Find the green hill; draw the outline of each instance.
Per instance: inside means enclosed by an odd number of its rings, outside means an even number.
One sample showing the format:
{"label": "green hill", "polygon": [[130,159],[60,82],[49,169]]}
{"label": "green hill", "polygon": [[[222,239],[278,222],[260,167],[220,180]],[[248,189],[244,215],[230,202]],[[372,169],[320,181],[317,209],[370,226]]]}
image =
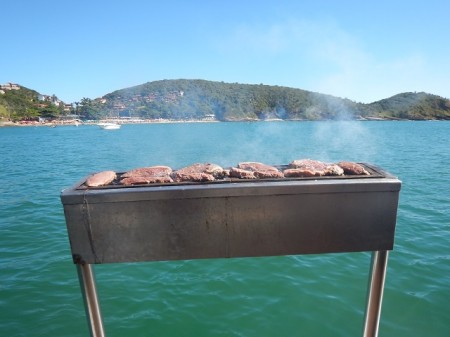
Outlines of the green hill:
{"label": "green hill", "polygon": [[365,106],[368,115],[375,115],[382,118],[401,119],[421,120],[450,119],[450,100],[434,95],[421,92],[417,93],[408,92],[400,94],[369,104]]}
{"label": "green hill", "polygon": [[450,100],[434,95],[423,93],[403,93],[390,98],[369,104],[356,103],[350,100],[304,90],[286,87],[217,82],[201,80],[161,80],[115,91],[96,100],[90,102],[97,114],[102,115],[135,117],[155,119],[159,118],[180,120],[187,119],[200,119],[212,116],[221,121],[277,119],[294,120],[365,119],[450,119]]}
{"label": "green hill", "polygon": [[14,119],[19,119],[23,116],[38,116],[38,111],[37,106],[39,94],[35,91],[24,87],[19,87],[19,89],[12,89],[5,85],[5,89],[2,88],[2,92],[0,95],[0,117]]}
{"label": "green hill", "polygon": [[64,114],[64,102],[60,101],[55,95],[50,96],[46,95],[40,95],[37,91],[15,84],[7,83],[9,84],[1,85],[0,94],[0,119],[16,121],[21,120],[27,120],[36,119],[40,117],[52,118],[56,118]]}
{"label": "green hill", "polygon": [[155,81],[115,91],[96,99],[84,98],[73,108],[58,100],[56,96],[44,96],[33,90],[22,87],[18,90],[3,90],[0,94],[0,117],[16,120],[36,118],[40,117],[57,118],[70,113],[74,113],[85,119],[99,119],[109,117],[122,117],[152,119],[191,120],[215,120],[224,121],[277,119],[290,120],[372,119],[450,120],[450,100],[435,95],[424,93],[402,93],[389,98],[368,104],[359,103],[329,95],[288,87],[217,82],[212,81],[179,79]]}
{"label": "green hill", "polygon": [[337,116],[355,104],[351,102],[334,97],[293,88],[263,85],[254,85],[206,81],[202,80],[164,80],[149,83],[113,92],[103,97],[106,101],[103,105],[102,110],[106,110],[114,114],[152,118],[185,119],[199,119],[212,116],[221,121],[244,120],[254,120],[278,118],[283,119],[329,119]]}

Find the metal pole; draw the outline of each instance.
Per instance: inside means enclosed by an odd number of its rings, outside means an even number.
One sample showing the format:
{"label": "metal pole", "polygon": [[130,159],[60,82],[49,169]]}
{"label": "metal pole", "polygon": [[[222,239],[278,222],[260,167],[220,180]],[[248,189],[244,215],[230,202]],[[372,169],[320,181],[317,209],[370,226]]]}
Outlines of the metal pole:
{"label": "metal pole", "polygon": [[387,267],[388,255],[388,251],[373,251],[372,256],[371,269],[369,277],[369,283],[368,290],[363,337],[377,337],[378,333],[381,310],[382,300]]}
{"label": "metal pole", "polygon": [[80,285],[82,293],[85,306],[86,315],[88,319],[88,323],[90,331],[91,337],[105,337],[105,335],[100,307],[98,299],[94,274],[92,264],[76,264],[79,278]]}

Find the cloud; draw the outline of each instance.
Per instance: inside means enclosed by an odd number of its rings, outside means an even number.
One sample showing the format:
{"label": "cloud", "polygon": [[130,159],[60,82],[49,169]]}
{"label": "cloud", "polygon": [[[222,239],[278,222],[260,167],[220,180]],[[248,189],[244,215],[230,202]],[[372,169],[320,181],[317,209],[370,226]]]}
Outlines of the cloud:
{"label": "cloud", "polygon": [[318,79],[314,85],[319,91],[341,97],[345,97],[367,103],[392,96],[399,93],[407,91],[422,91],[424,86],[424,79],[426,76],[427,63],[423,55],[417,54],[404,55],[403,57],[390,59],[386,61],[381,61],[374,56],[366,52],[360,50],[356,50],[351,52],[345,52],[346,56],[345,60],[340,56],[331,60],[337,65],[336,70]]}
{"label": "cloud", "polygon": [[327,34],[327,30],[331,30],[336,31],[331,27],[325,28],[310,21],[305,21],[291,20],[281,23],[274,23],[268,26],[244,24],[238,26],[226,37],[220,41],[219,48],[225,51],[234,53],[237,52],[243,55],[250,52],[252,56],[256,54],[260,55],[264,55],[268,54],[273,55],[284,55],[288,54],[305,55],[309,54],[311,49],[315,49],[319,41],[323,41]]}
{"label": "cloud", "polygon": [[[392,52],[382,44],[383,40],[366,41],[344,29],[335,21],[288,20],[284,22],[276,22],[266,26],[245,24],[234,29],[229,36],[221,40],[220,49],[231,57],[248,64],[258,63],[260,69],[264,67],[262,72],[252,74],[250,70],[245,75],[251,83],[251,76],[259,76],[257,81],[253,81],[301,88],[347,98],[360,102],[368,103],[407,91],[420,91],[435,90],[430,93],[437,93],[438,85],[432,85],[437,74],[432,74],[429,58],[425,51],[416,51],[408,49],[396,54]],[[449,84],[449,80],[442,76],[436,83]],[[262,80],[265,74],[267,79]]]}
{"label": "cloud", "polygon": [[233,33],[230,39],[226,41],[227,49],[233,52],[240,51],[250,51],[253,53],[281,53],[287,50],[289,38],[286,34],[286,27],[279,25],[273,25],[264,30],[256,30],[252,27],[244,25],[237,28]]}

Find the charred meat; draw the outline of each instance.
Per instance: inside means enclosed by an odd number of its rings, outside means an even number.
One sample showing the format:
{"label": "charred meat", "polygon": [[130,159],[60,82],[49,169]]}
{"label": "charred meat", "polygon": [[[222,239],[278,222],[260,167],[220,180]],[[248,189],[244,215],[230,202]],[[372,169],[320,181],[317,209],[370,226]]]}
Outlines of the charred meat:
{"label": "charred meat", "polygon": [[256,177],[254,172],[238,168],[232,167],[229,173],[230,177],[234,178],[243,179],[255,179],[258,177]]}
{"label": "charred meat", "polygon": [[213,181],[217,179],[222,179],[226,175],[226,171],[218,165],[209,163],[198,163],[185,167],[172,173],[172,177],[174,181],[179,182],[202,182]]}
{"label": "charred meat", "polygon": [[243,170],[253,172],[255,177],[260,179],[267,178],[283,178],[284,176],[282,172],[280,172],[277,168],[262,163],[256,162],[242,162],[240,163],[239,163],[237,168]]}
{"label": "charred meat", "polygon": [[335,176],[339,176],[344,175],[344,171],[341,167],[336,164],[330,164],[329,166],[328,164],[326,171],[326,175]]}
{"label": "charred meat", "polygon": [[353,162],[349,162],[343,161],[344,162],[339,162],[337,165],[343,169],[345,174],[352,175],[370,175],[370,173],[361,165]]}
{"label": "charred meat", "polygon": [[288,168],[283,172],[286,177],[308,177],[321,176],[340,175],[345,174],[342,168],[334,164],[330,164],[315,160],[307,159],[302,159],[300,160],[295,160],[290,163]]}
{"label": "charred meat", "polygon": [[[364,165],[353,162],[346,161],[342,161],[336,164],[332,164],[310,159],[300,159],[292,161],[289,165],[279,166],[272,166],[258,162],[241,162],[235,167],[225,169],[216,164],[208,163],[197,163],[174,171],[169,166],[156,166],[137,168],[118,175],[113,171],[105,171],[94,174],[88,177],[84,184],[87,187],[101,187],[111,184],[124,186],[154,184],[194,182],[210,182],[230,180],[225,178],[232,178],[240,180],[261,179],[304,178],[327,176],[358,175],[371,175]],[[285,170],[279,170],[282,166]]]}
{"label": "charred meat", "polygon": [[89,187],[93,187],[104,186],[110,184],[116,177],[116,173],[113,171],[102,171],[91,176],[86,180],[85,185]]}
{"label": "charred meat", "polygon": [[169,183],[174,182],[170,176],[172,172],[171,168],[167,166],[153,166],[151,167],[138,168],[124,173],[121,177],[120,183],[124,185],[136,185],[140,184],[161,183]]}

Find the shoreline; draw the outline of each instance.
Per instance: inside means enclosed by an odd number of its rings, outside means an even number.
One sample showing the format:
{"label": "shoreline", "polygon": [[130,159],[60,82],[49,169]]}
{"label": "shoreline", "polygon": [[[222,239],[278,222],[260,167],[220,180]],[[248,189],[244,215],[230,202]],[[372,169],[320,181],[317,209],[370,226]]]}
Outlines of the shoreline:
{"label": "shoreline", "polygon": [[425,119],[421,120],[405,119],[372,118],[366,118],[362,119],[340,120],[305,120],[301,119],[295,120],[270,119],[264,120],[252,120],[248,119],[224,121],[214,120],[165,120],[161,119],[157,120],[135,120],[135,121],[111,119],[105,119],[97,121],[86,121],[84,122],[75,120],[46,122],[30,121],[22,121],[18,122],[6,121],[0,121],[0,127],[46,127],[69,126],[76,126],[91,125],[96,126],[100,123],[114,123],[122,125],[149,124],[165,124],[188,123],[222,123],[245,122],[339,122],[337,121],[346,122],[354,121],[363,122],[394,121],[426,121],[431,122],[450,121],[445,119]]}
{"label": "shoreline", "polygon": [[157,124],[180,123],[216,123],[221,122],[216,120],[145,120],[133,121],[110,119],[104,119],[96,121],[79,121],[75,120],[61,121],[44,122],[32,121],[23,121],[17,122],[5,121],[7,122],[0,121],[0,127],[29,127],[33,126],[38,127],[46,127],[69,126],[76,126],[91,125],[96,126],[100,123],[114,123],[122,125],[145,124]]}

